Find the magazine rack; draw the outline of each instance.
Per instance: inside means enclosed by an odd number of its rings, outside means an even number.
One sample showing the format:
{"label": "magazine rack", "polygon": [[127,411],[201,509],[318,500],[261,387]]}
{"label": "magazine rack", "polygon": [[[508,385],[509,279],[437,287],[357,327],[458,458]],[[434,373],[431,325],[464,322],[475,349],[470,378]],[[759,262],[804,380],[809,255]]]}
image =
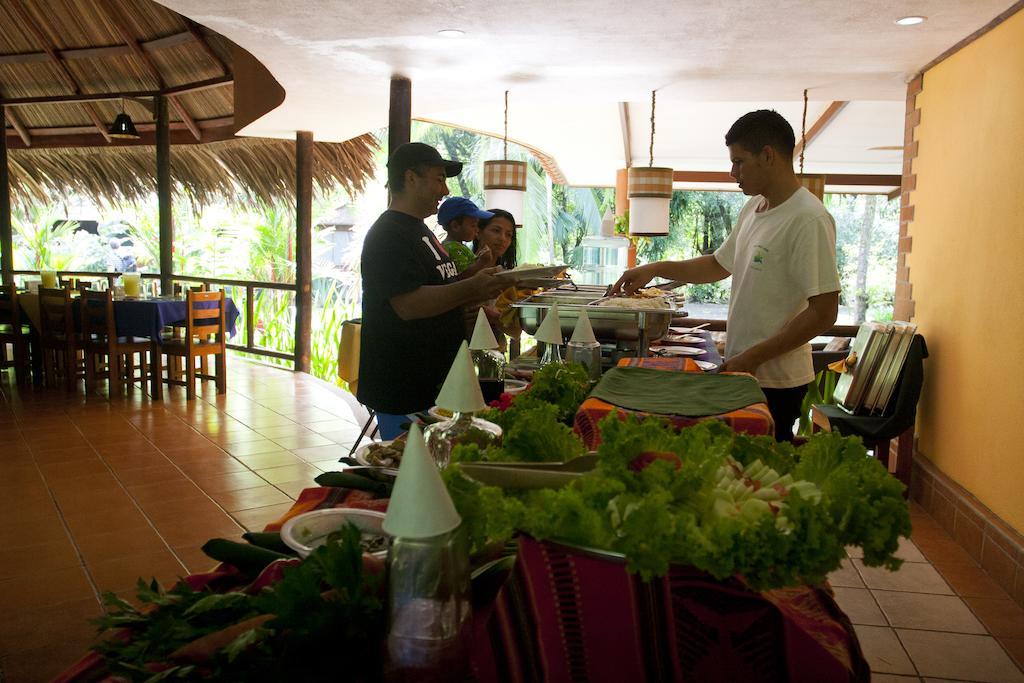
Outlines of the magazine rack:
{"label": "magazine rack", "polygon": [[929,356],[924,338],[920,335],[915,334],[900,374],[894,398],[883,415],[879,416],[852,415],[834,405],[813,405],[812,414],[815,430],[822,429],[860,437],[864,440],[865,444],[885,466],[889,469],[890,440],[898,438],[897,456],[895,466],[889,470],[909,489],[910,485],[913,432],[916,419],[916,409],[923,385],[924,375],[923,360]]}

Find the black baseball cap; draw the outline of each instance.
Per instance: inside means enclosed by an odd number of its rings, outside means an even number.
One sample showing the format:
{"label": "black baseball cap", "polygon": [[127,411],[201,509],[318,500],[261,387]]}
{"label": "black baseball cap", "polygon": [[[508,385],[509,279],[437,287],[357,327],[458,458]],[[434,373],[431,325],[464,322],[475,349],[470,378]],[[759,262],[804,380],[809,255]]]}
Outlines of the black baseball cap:
{"label": "black baseball cap", "polygon": [[387,165],[390,174],[404,174],[405,170],[413,169],[421,165],[444,167],[446,177],[453,177],[462,172],[463,162],[444,159],[434,147],[423,143],[411,142],[399,145],[390,156]]}

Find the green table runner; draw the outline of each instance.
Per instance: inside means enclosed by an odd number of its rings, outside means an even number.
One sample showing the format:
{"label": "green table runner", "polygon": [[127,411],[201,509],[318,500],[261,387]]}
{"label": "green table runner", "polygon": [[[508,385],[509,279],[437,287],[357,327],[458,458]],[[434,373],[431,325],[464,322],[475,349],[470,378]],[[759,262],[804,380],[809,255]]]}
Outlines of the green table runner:
{"label": "green table runner", "polygon": [[694,417],[726,413],[756,403],[765,402],[765,397],[756,380],[748,376],[672,372],[640,367],[616,367],[607,371],[590,395],[620,407],[641,412]]}

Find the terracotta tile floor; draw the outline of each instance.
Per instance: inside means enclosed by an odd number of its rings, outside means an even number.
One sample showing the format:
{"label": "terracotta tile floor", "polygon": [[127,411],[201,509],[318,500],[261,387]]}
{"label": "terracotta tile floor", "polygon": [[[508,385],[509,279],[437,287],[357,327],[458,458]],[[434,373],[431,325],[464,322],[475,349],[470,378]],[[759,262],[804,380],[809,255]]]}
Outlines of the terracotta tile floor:
{"label": "terracotta tile floor", "polygon": [[[173,387],[164,402],[152,402],[143,392],[112,402],[105,397],[16,389],[9,370],[0,373],[0,552],[0,682],[46,681],[86,652],[95,632],[88,620],[101,614],[100,591],[129,592],[138,575],[166,580],[212,566],[199,547],[212,536],[235,538],[245,529],[257,529],[280,516],[312,478],[346,452],[360,430],[346,401],[332,388],[314,379],[232,358],[228,394],[220,397],[205,385],[198,401],[186,403],[182,389]],[[830,578],[840,605],[852,619],[877,681],[1024,681],[1024,613],[921,509],[915,506],[913,542],[905,542],[899,554],[907,561],[897,574],[863,567],[856,553]]]}

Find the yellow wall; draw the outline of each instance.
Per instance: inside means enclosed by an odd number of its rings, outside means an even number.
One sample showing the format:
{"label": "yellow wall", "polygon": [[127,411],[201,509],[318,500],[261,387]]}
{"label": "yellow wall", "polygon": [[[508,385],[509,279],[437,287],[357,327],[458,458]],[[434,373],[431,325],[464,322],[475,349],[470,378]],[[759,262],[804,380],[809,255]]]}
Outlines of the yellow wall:
{"label": "yellow wall", "polygon": [[918,187],[910,196],[916,214],[909,228],[913,246],[907,260],[916,308],[914,318],[926,339],[931,356],[926,362],[926,384],[919,412],[919,451],[1019,531],[1024,532],[1024,47],[1024,10],[925,73],[917,103],[922,115],[915,133],[920,152],[912,164]]}

